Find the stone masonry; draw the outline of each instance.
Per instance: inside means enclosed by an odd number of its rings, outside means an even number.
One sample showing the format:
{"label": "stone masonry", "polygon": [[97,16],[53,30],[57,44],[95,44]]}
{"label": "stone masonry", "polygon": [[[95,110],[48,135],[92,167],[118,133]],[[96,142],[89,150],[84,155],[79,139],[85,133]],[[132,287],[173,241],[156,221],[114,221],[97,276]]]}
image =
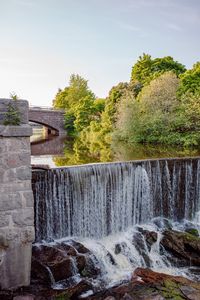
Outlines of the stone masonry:
{"label": "stone masonry", "polygon": [[66,135],[66,131],[64,128],[64,111],[56,110],[44,109],[38,108],[34,107],[36,108],[30,108],[29,113],[29,121],[31,121],[45,126],[49,128],[49,130],[51,130],[54,135]]}
{"label": "stone masonry", "polygon": [[[28,123],[28,102],[24,100],[19,100],[15,101],[10,99],[0,99],[0,289],[13,289],[22,286],[29,285],[30,281],[32,243],[34,240],[34,211],[33,196],[31,186],[30,143],[30,137],[32,130]],[[20,112],[21,118],[21,124],[18,126],[4,126],[3,121],[7,106],[11,100]]]}

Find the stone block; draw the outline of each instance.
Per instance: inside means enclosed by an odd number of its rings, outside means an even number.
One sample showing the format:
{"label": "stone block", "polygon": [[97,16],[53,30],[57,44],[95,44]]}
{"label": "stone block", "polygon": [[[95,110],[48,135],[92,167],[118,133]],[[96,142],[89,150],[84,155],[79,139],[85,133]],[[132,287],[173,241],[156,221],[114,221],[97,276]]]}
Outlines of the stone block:
{"label": "stone block", "polygon": [[5,232],[6,240],[8,241],[9,245],[11,245],[15,242],[20,242],[21,240],[21,235],[20,228],[11,227],[11,226],[7,228],[6,228]]}
{"label": "stone block", "polygon": [[8,214],[4,212],[0,212],[0,227],[5,227],[9,226],[9,215]]}
{"label": "stone block", "polygon": [[14,211],[12,215],[13,221],[15,226],[30,226],[34,225],[34,212],[33,208],[25,208],[27,209],[22,209],[15,212]]}
{"label": "stone block", "polygon": [[21,233],[21,240],[23,243],[32,242],[35,240],[35,231],[33,226],[31,227],[30,225],[29,227],[23,228],[20,233]]}
{"label": "stone block", "polygon": [[0,136],[7,137],[22,137],[31,136],[32,134],[32,129],[30,125],[26,124],[27,125],[13,126],[8,126],[0,125]]}
{"label": "stone block", "polygon": [[5,254],[3,260],[0,266],[0,285],[2,289],[14,289],[20,286],[26,286],[30,284],[30,279],[31,257],[31,252],[32,244],[30,243],[26,243],[14,242],[6,249]]}
{"label": "stone block", "polygon": [[21,152],[23,153],[19,153],[19,157],[21,165],[30,165],[31,163],[31,159],[30,152],[23,152],[25,153]]}
{"label": "stone block", "polygon": [[28,166],[23,166],[16,169],[16,177],[17,179],[22,181],[25,180],[31,180],[31,168]]}
{"label": "stone block", "polygon": [[32,191],[23,191],[25,192],[21,192],[21,195],[25,203],[26,207],[34,207],[34,200]]}
{"label": "stone block", "polygon": [[11,194],[6,194],[0,195],[0,211],[7,211],[17,209],[21,209],[22,207],[22,198],[19,193],[15,193]]}
{"label": "stone block", "polygon": [[22,182],[15,182],[17,183],[13,182],[12,184],[8,183],[1,183],[0,186],[0,194],[3,193],[8,193],[24,191],[31,191],[31,187],[32,188],[30,180],[26,180]]}
{"label": "stone block", "polygon": [[5,139],[7,138],[2,139],[5,141],[6,139],[6,144],[8,152],[25,152],[30,153],[30,139],[27,137],[13,137]]}
{"label": "stone block", "polygon": [[9,170],[5,170],[5,171],[2,178],[2,182],[9,183],[18,181],[16,179],[16,173],[15,169],[7,169]]}
{"label": "stone block", "polygon": [[0,154],[4,154],[7,150],[7,143],[5,139],[1,137],[0,138]]}
{"label": "stone block", "polygon": [[0,235],[0,249],[6,249],[9,245],[7,240],[5,236],[6,235]]}

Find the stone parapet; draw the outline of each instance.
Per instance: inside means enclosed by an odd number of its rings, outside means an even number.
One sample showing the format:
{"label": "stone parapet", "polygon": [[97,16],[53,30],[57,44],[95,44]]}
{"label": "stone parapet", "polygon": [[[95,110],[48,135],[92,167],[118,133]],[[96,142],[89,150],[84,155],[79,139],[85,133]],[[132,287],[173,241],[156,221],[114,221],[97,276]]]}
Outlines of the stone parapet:
{"label": "stone parapet", "polygon": [[[0,99],[0,186],[0,289],[14,289],[21,286],[29,285],[30,281],[31,255],[32,243],[34,240],[34,212],[33,195],[31,187],[30,137],[32,130],[28,123],[28,102],[24,100],[20,100],[14,101],[10,99]],[[18,126],[3,126],[3,117],[9,101],[13,101],[20,112],[21,120],[22,124]]]}

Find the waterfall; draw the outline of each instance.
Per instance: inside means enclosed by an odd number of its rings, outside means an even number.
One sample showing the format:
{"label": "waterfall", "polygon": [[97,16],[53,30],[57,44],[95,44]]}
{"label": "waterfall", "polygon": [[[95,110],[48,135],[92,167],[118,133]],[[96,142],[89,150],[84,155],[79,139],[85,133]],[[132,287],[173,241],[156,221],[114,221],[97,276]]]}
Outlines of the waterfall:
{"label": "waterfall", "polygon": [[58,239],[71,236],[83,237],[99,239],[103,237],[123,231],[136,224],[149,222],[152,218],[160,216],[171,218],[174,222],[186,218],[191,220],[200,209],[200,161],[197,157],[188,159],[179,159],[153,160],[85,165],[81,166],[51,169],[46,171],[33,171],[33,188],[35,200],[35,215],[36,241]]}

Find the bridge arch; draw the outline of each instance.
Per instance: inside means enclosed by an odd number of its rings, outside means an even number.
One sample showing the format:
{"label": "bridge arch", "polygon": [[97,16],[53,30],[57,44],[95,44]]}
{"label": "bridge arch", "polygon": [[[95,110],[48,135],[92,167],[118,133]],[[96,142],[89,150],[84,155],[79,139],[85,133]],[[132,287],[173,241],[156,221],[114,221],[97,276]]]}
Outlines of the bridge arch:
{"label": "bridge arch", "polygon": [[40,124],[48,128],[48,131],[56,135],[65,135],[66,133],[65,129],[64,128],[64,111],[56,110],[50,109],[52,108],[34,107],[30,107],[29,110],[29,121]]}

